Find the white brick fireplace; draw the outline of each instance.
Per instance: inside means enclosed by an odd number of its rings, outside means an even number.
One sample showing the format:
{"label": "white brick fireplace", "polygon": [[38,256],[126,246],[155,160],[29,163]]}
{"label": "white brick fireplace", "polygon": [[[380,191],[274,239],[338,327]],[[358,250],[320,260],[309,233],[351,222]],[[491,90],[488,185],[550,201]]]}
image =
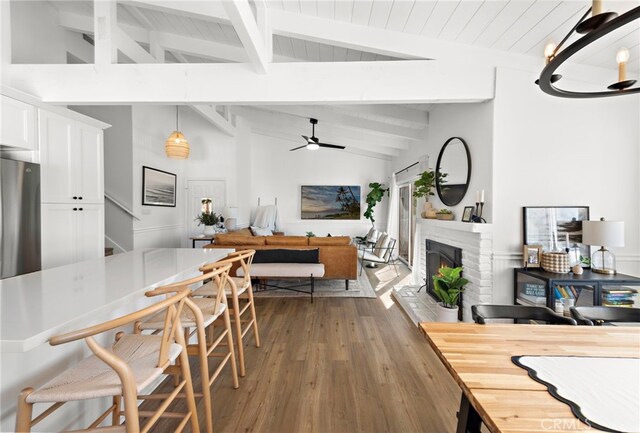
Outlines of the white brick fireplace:
{"label": "white brick fireplace", "polygon": [[[414,269],[414,276],[420,285],[425,281],[426,267],[426,261],[425,240],[429,239],[462,249],[462,256],[463,276],[470,281],[463,296],[463,321],[471,321],[471,305],[479,303],[490,303],[493,299],[493,280],[492,269],[493,241],[492,224],[465,223],[454,221],[445,221],[425,219],[420,219],[416,227],[416,237],[419,247],[419,259],[418,270]],[[423,290],[419,295],[428,296]]]}

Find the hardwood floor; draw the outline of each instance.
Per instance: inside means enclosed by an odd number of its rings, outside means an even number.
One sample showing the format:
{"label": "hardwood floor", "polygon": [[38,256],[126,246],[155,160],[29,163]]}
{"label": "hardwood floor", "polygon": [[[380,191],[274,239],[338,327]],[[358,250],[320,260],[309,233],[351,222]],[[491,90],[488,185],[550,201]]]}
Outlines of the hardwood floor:
{"label": "hardwood floor", "polygon": [[[240,379],[240,389],[232,389],[230,374],[222,373],[223,379],[213,385],[213,420],[215,432],[255,432],[259,433],[312,432],[324,433],[357,432],[455,432],[455,416],[459,402],[460,390],[430,348],[423,337],[397,306],[381,300],[388,288],[378,277],[380,270],[367,271],[373,273],[370,279],[380,294],[377,299],[349,298],[316,298],[312,305],[307,298],[261,298],[256,300],[262,343],[262,348],[255,348],[251,339],[245,347],[247,376]],[[163,421],[154,431],[172,431],[170,421]],[[199,384],[198,368],[193,364],[194,383]]]}

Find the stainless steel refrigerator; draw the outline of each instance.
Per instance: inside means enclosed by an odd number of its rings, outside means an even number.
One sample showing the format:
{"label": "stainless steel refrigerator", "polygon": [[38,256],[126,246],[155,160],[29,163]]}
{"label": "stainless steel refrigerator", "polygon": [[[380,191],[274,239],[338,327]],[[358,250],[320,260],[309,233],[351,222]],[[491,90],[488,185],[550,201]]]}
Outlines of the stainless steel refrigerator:
{"label": "stainless steel refrigerator", "polygon": [[41,269],[41,221],[40,198],[40,166],[37,164],[0,158],[0,279],[37,271]]}

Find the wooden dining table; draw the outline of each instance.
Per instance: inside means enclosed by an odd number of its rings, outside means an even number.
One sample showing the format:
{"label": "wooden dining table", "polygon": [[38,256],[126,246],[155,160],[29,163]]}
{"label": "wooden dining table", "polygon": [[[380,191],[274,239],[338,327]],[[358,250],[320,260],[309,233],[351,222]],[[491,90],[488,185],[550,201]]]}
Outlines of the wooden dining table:
{"label": "wooden dining table", "polygon": [[553,397],[544,385],[530,378],[527,371],[512,362],[511,357],[525,355],[568,356],[592,356],[636,358],[640,357],[640,328],[634,327],[504,324],[439,323],[425,322],[418,324],[429,343],[462,390],[457,433],[479,432],[482,422],[490,432],[565,432],[569,431],[592,432],[601,431],[592,428],[574,416],[569,406]]}

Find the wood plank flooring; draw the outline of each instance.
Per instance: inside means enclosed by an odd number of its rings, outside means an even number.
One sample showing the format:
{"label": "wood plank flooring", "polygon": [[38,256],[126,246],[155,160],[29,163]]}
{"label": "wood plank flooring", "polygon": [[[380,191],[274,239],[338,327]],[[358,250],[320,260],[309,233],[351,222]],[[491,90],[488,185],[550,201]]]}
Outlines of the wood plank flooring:
{"label": "wood plank flooring", "polygon": [[[347,432],[416,432],[439,433],[455,431],[456,413],[460,396],[460,390],[420,333],[395,304],[387,308],[380,298],[376,299],[350,298],[316,298],[312,305],[307,298],[261,298],[256,300],[262,343],[262,348],[255,348],[252,340],[245,344],[246,376],[240,379],[240,389],[233,390],[228,370],[223,372],[223,379],[213,385],[213,419],[215,433],[230,432],[281,433],[296,432],[336,433]],[[162,421],[154,431],[159,432],[173,431],[171,421]],[[198,369],[193,363],[194,384],[199,384]],[[372,275],[372,284],[379,284],[379,280]]]}

